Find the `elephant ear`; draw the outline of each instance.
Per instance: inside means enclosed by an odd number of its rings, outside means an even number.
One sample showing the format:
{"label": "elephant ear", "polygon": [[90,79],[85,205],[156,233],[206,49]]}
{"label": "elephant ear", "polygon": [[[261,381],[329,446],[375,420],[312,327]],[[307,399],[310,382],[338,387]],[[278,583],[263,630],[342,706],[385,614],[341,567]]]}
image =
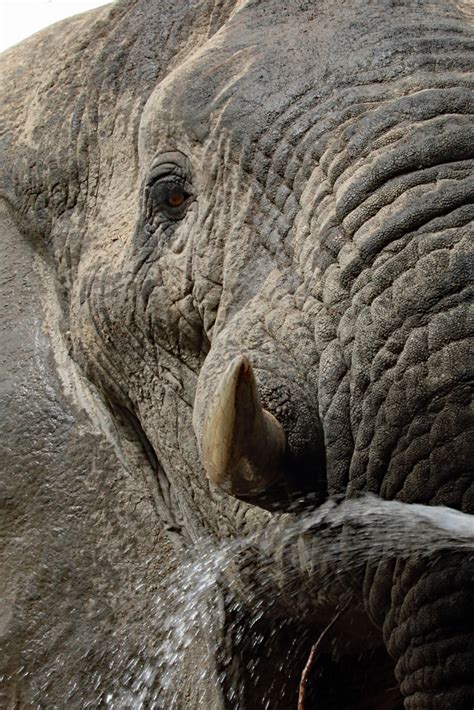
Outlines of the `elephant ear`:
{"label": "elephant ear", "polygon": [[[57,254],[49,249],[51,231],[65,232],[97,187],[94,164],[99,158],[99,114],[103,113],[102,133],[116,120],[114,109],[128,92],[130,108],[136,114],[179,51],[183,51],[197,27],[202,36],[214,30],[226,12],[212,14],[205,3],[182,2],[166,4],[150,1],[121,2],[46,30],[5,54],[4,83],[7,131],[3,134],[0,179],[0,463],[0,668],[4,707],[97,707],[103,704],[133,707],[144,687],[124,690],[130,679],[129,667],[145,669],[150,665],[150,647],[157,648],[166,607],[157,606],[157,594],[166,587],[178,559],[158,519],[143,473],[149,464],[138,447],[122,455],[123,437],[118,438],[111,418],[97,395],[77,371],[68,354],[62,314],[63,293],[57,282]],[[197,636],[184,664],[177,702],[182,707],[219,707],[222,699],[211,672],[203,679],[199,670],[207,640]],[[86,175],[87,196],[79,195]]]}

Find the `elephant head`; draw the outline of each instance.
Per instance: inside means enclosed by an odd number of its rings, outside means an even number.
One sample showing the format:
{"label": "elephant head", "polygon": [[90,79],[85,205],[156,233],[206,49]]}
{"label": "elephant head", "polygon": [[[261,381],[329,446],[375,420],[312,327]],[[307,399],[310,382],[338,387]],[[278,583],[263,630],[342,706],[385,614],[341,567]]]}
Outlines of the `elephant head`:
{"label": "elephant head", "polygon": [[[283,511],[317,506],[332,497],[371,493],[408,504],[443,505],[472,513],[472,478],[469,467],[470,357],[469,283],[471,278],[473,101],[470,85],[471,8],[455,2],[280,2],[276,0],[215,3],[204,1],[163,9],[159,3],[123,2],[69,25],[52,67],[15,129],[13,180],[8,170],[6,195],[23,230],[34,235],[56,272],[63,336],[70,356],[107,402],[121,441],[140,440],[154,469],[150,481],[161,521],[175,537],[190,541],[214,539],[277,528]],[[468,707],[474,696],[469,664],[473,557],[465,554],[438,559],[431,568],[417,559],[389,559],[365,567],[357,582],[361,606],[389,651],[407,707]],[[29,50],[44,75],[43,42]]]}

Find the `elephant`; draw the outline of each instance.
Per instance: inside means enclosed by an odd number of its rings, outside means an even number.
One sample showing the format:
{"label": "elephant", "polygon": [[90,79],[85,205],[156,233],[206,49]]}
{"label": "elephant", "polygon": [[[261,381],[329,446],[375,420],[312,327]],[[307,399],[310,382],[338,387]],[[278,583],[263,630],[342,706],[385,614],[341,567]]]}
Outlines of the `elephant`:
{"label": "elephant", "polygon": [[[434,527],[415,511],[456,511],[468,527],[473,513],[470,302],[473,183],[472,5],[458,0],[193,0],[121,0],[51,26],[3,54],[4,114],[1,169],[2,309],[2,673],[5,708],[55,707],[294,708],[311,647],[320,653],[307,686],[306,707],[473,708],[474,552],[442,536],[431,554],[415,554],[416,537],[428,548]],[[179,627],[178,591],[184,591],[188,612],[200,584],[179,574],[184,560],[215,560],[197,630],[185,647],[168,701],[155,690],[166,674],[152,649],[168,618]],[[354,565],[344,518],[338,532],[317,519],[371,499],[385,506],[375,525],[361,513],[362,548],[386,539],[384,550]],[[402,509],[413,549],[390,548],[390,519]],[[216,552],[228,549],[228,565]]]}

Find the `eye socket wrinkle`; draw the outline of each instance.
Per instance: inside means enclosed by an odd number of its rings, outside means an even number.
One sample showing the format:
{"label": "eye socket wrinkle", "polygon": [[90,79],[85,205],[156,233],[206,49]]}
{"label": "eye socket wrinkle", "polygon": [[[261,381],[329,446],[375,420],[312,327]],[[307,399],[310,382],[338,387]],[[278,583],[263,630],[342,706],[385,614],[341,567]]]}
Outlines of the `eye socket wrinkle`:
{"label": "eye socket wrinkle", "polygon": [[152,168],[147,185],[151,185],[161,178],[172,177],[186,179],[186,174],[185,169],[181,166],[174,163],[162,163]]}
{"label": "eye socket wrinkle", "polygon": [[191,164],[185,154],[179,151],[164,151],[155,156],[150,167],[148,184],[150,184],[160,177],[168,175],[176,175],[186,179],[191,180],[192,176]]}

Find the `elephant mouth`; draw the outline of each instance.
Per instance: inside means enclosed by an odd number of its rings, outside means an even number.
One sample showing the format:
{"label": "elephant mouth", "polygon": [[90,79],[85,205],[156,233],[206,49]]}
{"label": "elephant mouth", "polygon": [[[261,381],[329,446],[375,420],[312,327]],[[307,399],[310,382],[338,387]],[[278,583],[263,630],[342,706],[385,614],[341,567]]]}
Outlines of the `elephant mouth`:
{"label": "elephant mouth", "polygon": [[[326,480],[323,451],[319,436],[294,437],[290,417],[284,413],[288,406],[273,405],[273,412],[262,403],[253,368],[248,358],[239,354],[230,363],[221,378],[212,401],[209,406],[201,434],[201,452],[203,465],[209,480],[229,495],[270,510],[319,503],[326,497]],[[294,438],[305,439],[305,445],[295,446]],[[272,398],[267,394],[265,400]]]}

